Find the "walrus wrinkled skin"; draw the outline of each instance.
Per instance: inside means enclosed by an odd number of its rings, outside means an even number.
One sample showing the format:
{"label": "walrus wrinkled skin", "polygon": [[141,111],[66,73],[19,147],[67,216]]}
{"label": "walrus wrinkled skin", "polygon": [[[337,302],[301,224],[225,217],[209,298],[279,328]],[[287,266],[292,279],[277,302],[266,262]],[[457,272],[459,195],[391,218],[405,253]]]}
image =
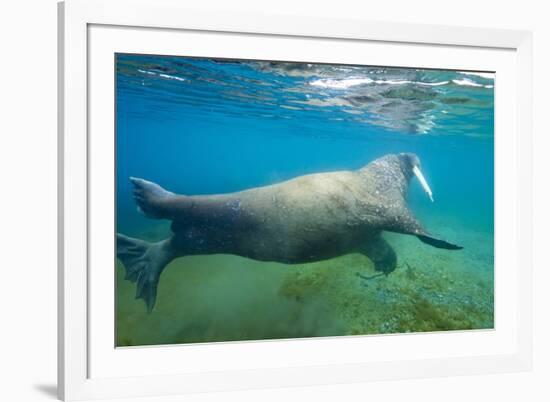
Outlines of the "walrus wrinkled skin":
{"label": "walrus wrinkled skin", "polygon": [[381,236],[382,230],[417,236],[421,241],[435,247],[453,250],[462,248],[429,235],[408,210],[405,200],[408,187],[414,168],[421,164],[415,154],[385,155],[356,171],[341,171],[306,175],[276,184],[228,194],[187,196],[174,194],[151,182],[136,178],[130,178],[134,188],[134,197],[140,211],[150,218],[172,220],[172,236],[155,244],[117,234],[117,256],[126,267],[126,278],[137,283],[136,298],[143,298],[150,312],[154,307],[159,277],[165,266],[175,258],[190,255],[217,254],[233,254],[257,260],[296,264],[324,260],[351,253],[362,253],[372,260],[377,270],[388,274],[396,268],[397,259],[394,250]]}

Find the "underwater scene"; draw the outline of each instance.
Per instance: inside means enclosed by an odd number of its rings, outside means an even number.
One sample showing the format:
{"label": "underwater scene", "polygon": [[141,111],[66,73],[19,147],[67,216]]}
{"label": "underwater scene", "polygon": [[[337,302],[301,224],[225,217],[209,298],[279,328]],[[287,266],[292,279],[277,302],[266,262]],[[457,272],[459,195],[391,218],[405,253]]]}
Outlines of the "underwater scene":
{"label": "underwater scene", "polygon": [[116,332],[116,347],[151,345],[491,329],[494,325],[494,73],[486,72],[124,54],[116,54]]}

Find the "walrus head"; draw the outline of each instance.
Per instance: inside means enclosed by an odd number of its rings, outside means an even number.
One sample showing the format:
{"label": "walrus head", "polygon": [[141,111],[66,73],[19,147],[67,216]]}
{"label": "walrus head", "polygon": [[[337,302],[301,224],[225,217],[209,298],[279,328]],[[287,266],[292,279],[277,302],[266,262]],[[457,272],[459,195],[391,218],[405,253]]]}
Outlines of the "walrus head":
{"label": "walrus head", "polygon": [[414,175],[419,181],[424,191],[431,201],[434,202],[432,191],[423,174],[420,168],[420,160],[416,154],[410,153],[401,153],[396,156],[398,157],[401,169],[405,177],[409,180]]}

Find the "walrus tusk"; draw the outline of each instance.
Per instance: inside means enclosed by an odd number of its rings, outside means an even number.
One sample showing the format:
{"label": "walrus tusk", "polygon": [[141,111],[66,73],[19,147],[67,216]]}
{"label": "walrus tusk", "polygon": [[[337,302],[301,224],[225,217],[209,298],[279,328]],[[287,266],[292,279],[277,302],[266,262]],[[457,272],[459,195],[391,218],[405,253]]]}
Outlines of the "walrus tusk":
{"label": "walrus tusk", "polygon": [[413,168],[413,172],[418,179],[422,187],[431,201],[434,202],[432,192],[427,182],[422,173],[418,167],[419,166],[414,166]]}

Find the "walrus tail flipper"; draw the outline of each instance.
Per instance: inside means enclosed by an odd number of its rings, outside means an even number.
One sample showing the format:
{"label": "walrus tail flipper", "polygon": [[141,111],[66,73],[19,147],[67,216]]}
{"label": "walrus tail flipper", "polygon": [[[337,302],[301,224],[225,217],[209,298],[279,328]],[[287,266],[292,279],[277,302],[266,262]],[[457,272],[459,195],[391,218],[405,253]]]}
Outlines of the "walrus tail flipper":
{"label": "walrus tail flipper", "polygon": [[155,304],[159,279],[161,273],[171,259],[163,246],[165,242],[151,243],[142,240],[136,239],[117,233],[117,256],[124,265],[126,272],[125,279],[137,284],[136,293],[136,299],[140,298],[145,301],[148,312],[151,312]]}
{"label": "walrus tail flipper", "polygon": [[434,247],[442,249],[455,250],[459,250],[463,249],[463,247],[448,242],[444,240],[433,237],[427,234],[420,234],[422,235],[417,235],[418,239],[424,243],[428,244]]}
{"label": "walrus tail flipper", "polygon": [[167,218],[159,202],[168,197],[174,196],[174,193],[166,190],[156,183],[139,178],[130,177],[130,181],[133,186],[133,196],[139,212],[150,218],[157,219]]}

